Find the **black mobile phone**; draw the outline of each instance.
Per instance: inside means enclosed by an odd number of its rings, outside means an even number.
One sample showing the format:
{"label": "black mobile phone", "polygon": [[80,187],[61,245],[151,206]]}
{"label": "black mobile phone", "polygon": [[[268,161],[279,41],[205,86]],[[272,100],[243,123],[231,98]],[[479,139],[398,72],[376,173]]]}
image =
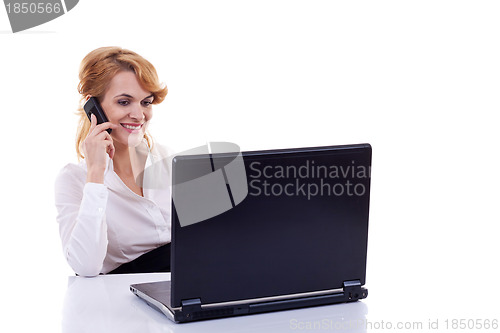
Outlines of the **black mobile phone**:
{"label": "black mobile phone", "polygon": [[[91,113],[95,115],[97,120],[97,124],[100,124],[109,121],[100,104],[96,97],[90,97],[84,106],[84,109],[90,121],[91,117]],[[112,130],[110,129],[105,130],[110,134]]]}

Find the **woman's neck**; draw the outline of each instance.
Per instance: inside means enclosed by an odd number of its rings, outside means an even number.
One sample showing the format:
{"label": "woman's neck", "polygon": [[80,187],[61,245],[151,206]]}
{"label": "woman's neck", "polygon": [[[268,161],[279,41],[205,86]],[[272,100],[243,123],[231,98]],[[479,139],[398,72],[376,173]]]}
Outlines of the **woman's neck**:
{"label": "woman's neck", "polygon": [[113,166],[116,173],[121,175],[128,176],[134,176],[136,179],[138,175],[144,171],[145,164],[147,156],[147,148],[142,147],[143,143],[137,147],[130,147],[115,142],[115,153],[113,159]]}

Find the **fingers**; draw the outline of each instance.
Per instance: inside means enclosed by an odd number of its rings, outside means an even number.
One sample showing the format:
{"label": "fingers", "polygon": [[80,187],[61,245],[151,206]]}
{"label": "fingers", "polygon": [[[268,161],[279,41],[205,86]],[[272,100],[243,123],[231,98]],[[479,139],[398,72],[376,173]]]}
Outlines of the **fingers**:
{"label": "fingers", "polygon": [[92,112],[90,116],[90,120],[91,126],[90,124],[89,134],[92,133],[95,128],[97,124],[97,120],[95,115]]}
{"label": "fingers", "polygon": [[111,159],[113,158],[115,152],[115,148],[113,142],[113,140],[111,136],[106,130],[102,131],[102,132],[95,136],[95,138],[103,141],[105,145],[105,149],[107,154],[108,154]]}
{"label": "fingers", "polygon": [[96,125],[96,129],[97,127],[99,131],[103,131],[107,129],[114,129],[118,128],[118,125],[116,125],[110,122],[107,122]]}
{"label": "fingers", "polygon": [[118,128],[118,125],[116,125],[110,122],[100,123],[102,124],[97,124],[97,120],[94,114],[91,114],[91,125],[89,130],[89,134],[93,133],[91,134],[97,135],[102,132],[107,130],[108,129],[114,129]]}
{"label": "fingers", "polygon": [[93,127],[94,129],[97,123],[97,120],[95,115],[92,112],[91,115],[90,119],[91,125],[91,130]]}
{"label": "fingers", "polygon": [[102,146],[106,152],[112,154],[109,156],[114,155],[114,149],[113,140],[110,134],[105,130],[109,128],[113,129],[118,126],[108,122],[100,124],[97,124],[97,119],[95,115],[91,113],[91,126],[84,142],[86,146],[91,145],[100,145],[99,142],[102,142]]}
{"label": "fingers", "polygon": [[[113,141],[111,136],[108,132],[104,131],[94,136],[94,140],[96,141],[110,141],[112,143]],[[107,146],[107,142],[106,143]]]}
{"label": "fingers", "polygon": [[106,167],[106,156],[107,154],[112,160],[115,154],[115,149],[112,137],[106,130],[109,129],[118,128],[118,126],[108,122],[97,124],[97,119],[95,115],[91,113],[90,120],[90,128],[86,138],[83,142],[83,150],[87,164],[88,170],[104,170]]}

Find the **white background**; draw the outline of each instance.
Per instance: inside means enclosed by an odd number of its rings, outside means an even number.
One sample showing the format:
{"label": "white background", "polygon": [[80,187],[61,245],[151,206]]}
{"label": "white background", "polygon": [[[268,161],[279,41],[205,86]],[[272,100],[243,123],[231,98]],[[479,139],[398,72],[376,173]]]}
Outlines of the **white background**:
{"label": "white background", "polygon": [[498,310],[499,198],[498,116],[500,103],[500,2],[490,1],[127,1],[82,0],[73,10],[52,22],[12,35],[5,10],[0,8],[0,58],[1,170],[2,181],[1,220],[2,303],[9,309],[0,326],[16,325],[19,331],[43,328],[55,332],[60,330],[61,310],[68,276],[73,274],[62,256],[53,198],[53,185],[56,174],[66,163],[77,162],[74,147],[79,62],[89,51],[100,46],[116,45],[135,50],[153,63],[170,91],[164,103],[156,107],[151,131],[157,142],[181,149],[219,140],[235,142],[244,150],[284,148],[369,142],[373,147],[372,193],[367,278],[368,321],[424,321],[431,319],[500,319]]}

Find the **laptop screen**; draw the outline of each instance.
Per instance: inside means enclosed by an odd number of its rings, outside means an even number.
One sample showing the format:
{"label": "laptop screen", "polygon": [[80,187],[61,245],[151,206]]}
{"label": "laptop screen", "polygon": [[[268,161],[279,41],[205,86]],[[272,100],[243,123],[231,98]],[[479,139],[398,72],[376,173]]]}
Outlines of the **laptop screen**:
{"label": "laptop screen", "polygon": [[[344,281],[359,280],[363,286],[365,281],[370,187],[371,147],[367,144],[246,152],[240,154],[244,178],[243,190],[232,175],[232,171],[226,167],[234,155],[221,154],[186,156],[177,156],[173,162],[173,178],[185,178],[183,170],[199,169],[200,165],[210,165],[214,172],[221,168],[225,183],[219,188],[227,187],[229,202],[228,207],[211,213],[209,218],[182,224],[182,215],[190,211],[211,210],[194,200],[177,212],[175,203],[176,191],[183,191],[174,185],[173,190],[174,202],[172,206],[172,307],[182,306],[180,301],[199,298],[203,304],[294,294],[341,288]],[[213,185],[213,195],[209,192],[202,195],[220,199],[216,194],[218,185]]]}

